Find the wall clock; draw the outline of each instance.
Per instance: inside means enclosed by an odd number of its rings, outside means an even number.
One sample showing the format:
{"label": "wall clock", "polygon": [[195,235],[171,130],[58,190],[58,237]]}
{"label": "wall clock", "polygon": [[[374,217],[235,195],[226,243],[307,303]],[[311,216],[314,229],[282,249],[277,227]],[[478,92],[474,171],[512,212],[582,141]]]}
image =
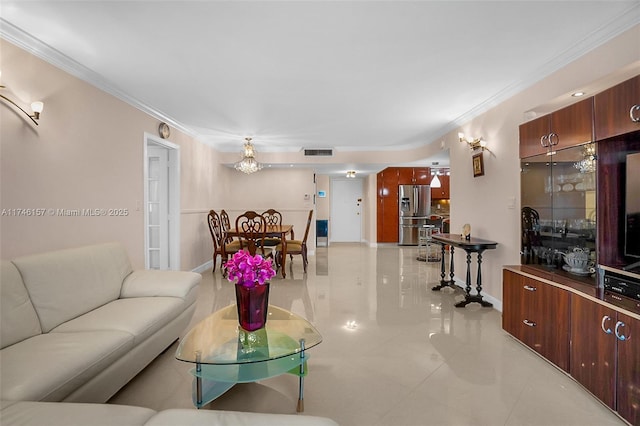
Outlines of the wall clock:
{"label": "wall clock", "polygon": [[159,135],[162,137],[160,138],[167,139],[170,135],[170,129],[168,125],[165,123],[163,122],[159,124],[159,129],[158,127]]}

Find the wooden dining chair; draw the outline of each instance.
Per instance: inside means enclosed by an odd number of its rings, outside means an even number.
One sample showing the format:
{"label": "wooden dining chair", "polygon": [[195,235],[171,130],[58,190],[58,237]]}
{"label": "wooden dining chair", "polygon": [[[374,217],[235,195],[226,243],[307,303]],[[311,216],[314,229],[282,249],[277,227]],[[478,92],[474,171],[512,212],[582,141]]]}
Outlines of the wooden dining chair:
{"label": "wooden dining chair", "polygon": [[260,254],[265,258],[269,257],[273,259],[274,258],[272,248],[264,246],[266,223],[265,217],[254,211],[247,211],[236,218],[236,228],[240,235],[239,239],[240,249],[248,251],[251,255]]}
{"label": "wooden dining chair", "polygon": [[221,270],[224,275],[224,265],[228,259],[229,256],[240,250],[240,243],[236,241],[228,244],[225,240],[225,233],[222,226],[222,222],[220,216],[213,209],[208,214],[208,223],[213,243],[214,250],[213,253],[213,272],[215,272],[218,255],[221,257]]}
{"label": "wooden dining chair", "polygon": [[[282,225],[282,217],[281,213],[274,209],[269,209],[262,213],[262,215],[265,219],[267,225]],[[275,247],[281,242],[280,238],[276,237],[266,237],[264,243],[265,247]]]}
{"label": "wooden dining chair", "polygon": [[[225,233],[230,229],[231,229],[230,219],[228,213],[223,209],[222,209],[220,214],[223,230]],[[226,239],[226,243],[230,243],[234,241],[233,237],[227,236]]]}
{"label": "wooden dining chair", "polygon": [[[293,255],[301,255],[303,262],[303,269],[306,274],[307,270],[307,266],[308,262],[307,255],[307,241],[310,229],[313,214],[313,210],[310,210],[309,212],[306,226],[304,236],[302,240],[286,240],[287,253],[290,257],[291,261],[293,260]],[[280,259],[282,255],[282,244],[278,244],[276,247],[276,262],[279,266],[281,263]],[[292,262],[290,265],[292,266]]]}

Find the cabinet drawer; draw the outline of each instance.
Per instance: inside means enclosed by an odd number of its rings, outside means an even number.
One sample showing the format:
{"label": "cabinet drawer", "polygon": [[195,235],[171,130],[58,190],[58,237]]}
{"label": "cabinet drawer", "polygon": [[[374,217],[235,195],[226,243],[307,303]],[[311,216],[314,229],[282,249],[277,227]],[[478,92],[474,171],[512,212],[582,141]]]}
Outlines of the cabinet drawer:
{"label": "cabinet drawer", "polygon": [[508,271],[503,272],[503,329],[562,369],[568,372],[569,364],[569,292],[533,279]]}

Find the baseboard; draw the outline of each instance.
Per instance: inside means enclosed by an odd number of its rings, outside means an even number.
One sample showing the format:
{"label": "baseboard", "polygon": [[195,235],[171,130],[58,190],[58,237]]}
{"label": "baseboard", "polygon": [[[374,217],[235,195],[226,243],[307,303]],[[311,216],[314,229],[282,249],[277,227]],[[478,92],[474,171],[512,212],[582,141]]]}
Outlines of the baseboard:
{"label": "baseboard", "polygon": [[[493,309],[498,310],[496,311],[502,312],[502,301],[494,297],[487,293],[483,289],[482,293],[483,299],[493,304]],[[454,284],[458,287],[464,292],[466,286],[466,282],[458,278],[454,277]],[[471,291],[472,295],[476,293],[474,286]]]}
{"label": "baseboard", "polygon": [[211,260],[193,269],[192,268],[192,272],[202,273],[213,268],[213,260]]}

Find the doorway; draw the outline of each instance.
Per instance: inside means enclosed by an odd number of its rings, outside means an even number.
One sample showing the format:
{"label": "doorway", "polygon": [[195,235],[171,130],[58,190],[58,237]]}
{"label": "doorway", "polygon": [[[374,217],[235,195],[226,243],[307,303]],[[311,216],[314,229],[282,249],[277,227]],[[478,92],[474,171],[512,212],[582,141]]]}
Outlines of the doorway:
{"label": "doorway", "polygon": [[331,205],[329,238],[331,242],[361,242],[362,236],[362,215],[363,179],[335,178],[331,180]]}
{"label": "doorway", "polygon": [[175,270],[180,270],[179,248],[180,234],[179,224],[180,220],[179,167],[180,161],[179,152],[179,146],[149,134],[145,134],[144,153],[144,208],[145,250],[145,265],[146,269]]}

